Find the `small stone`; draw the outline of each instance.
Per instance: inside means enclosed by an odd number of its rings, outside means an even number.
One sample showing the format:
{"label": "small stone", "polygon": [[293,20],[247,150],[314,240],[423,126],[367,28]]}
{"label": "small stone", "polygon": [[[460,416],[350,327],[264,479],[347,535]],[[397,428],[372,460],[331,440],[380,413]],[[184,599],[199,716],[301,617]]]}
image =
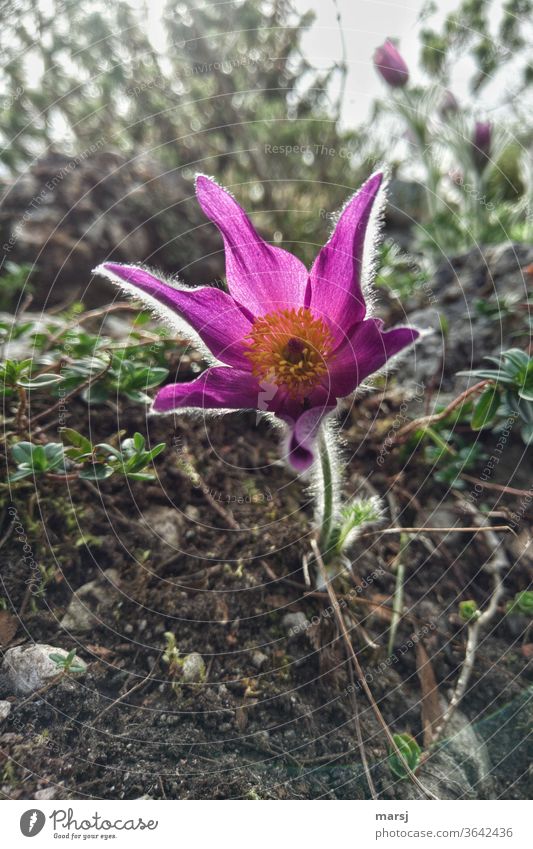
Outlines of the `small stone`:
{"label": "small stone", "polygon": [[205,662],[199,653],[194,652],[186,656],[183,663],[182,672],[182,682],[188,684],[196,684],[201,683],[205,680],[206,672]]}
{"label": "small stone", "polygon": [[54,800],[57,796],[57,788],[52,786],[53,787],[48,787],[35,792],[34,798],[37,800]]}
{"label": "small stone", "polygon": [[60,623],[62,628],[69,631],[84,632],[90,631],[101,622],[99,621],[104,613],[110,609],[120,596],[116,587],[119,582],[119,573],[114,569],[109,569],[104,572],[102,576],[83,585],[75,592]]}
{"label": "small stone", "polygon": [[251,660],[252,664],[257,670],[261,670],[265,665],[269,659],[267,655],[259,651],[255,651],[252,655]]}
{"label": "small stone", "polygon": [[[67,653],[64,649],[45,644],[34,644],[23,646],[17,646],[7,650],[0,671],[0,686],[8,692],[23,696],[28,695],[40,689],[57,676],[62,671],[54,661],[50,659],[50,655],[57,654],[67,657]],[[84,667],[84,671],[76,673],[77,677],[84,674],[87,666],[77,655],[72,663]]]}
{"label": "small stone", "polygon": [[12,707],[11,703],[7,701],[2,700],[0,703],[0,721],[5,720],[9,715],[11,711]]}
{"label": "small stone", "polygon": [[143,524],[149,529],[155,538],[155,542],[163,546],[167,546],[173,549],[180,549],[181,529],[183,522],[180,512],[174,508],[160,506],[156,506],[148,509],[144,512],[142,520]]}
{"label": "small stone", "polygon": [[303,633],[309,627],[309,623],[304,613],[300,611],[301,612],[287,613],[282,620],[282,625],[289,636],[295,636],[300,633]]}

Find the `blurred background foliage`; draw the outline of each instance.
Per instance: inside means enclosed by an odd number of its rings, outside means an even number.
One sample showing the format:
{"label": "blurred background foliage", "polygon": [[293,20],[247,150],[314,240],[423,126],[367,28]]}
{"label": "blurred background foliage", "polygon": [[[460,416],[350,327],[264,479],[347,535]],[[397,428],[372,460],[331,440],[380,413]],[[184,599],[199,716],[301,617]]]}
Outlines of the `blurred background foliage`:
{"label": "blurred background foliage", "polygon": [[[414,253],[438,256],[467,249],[474,241],[491,242],[531,236],[532,136],[528,98],[531,79],[531,1],[522,0],[462,0],[453,13],[433,25],[437,4],[426,3],[420,30],[420,62],[426,82],[395,91],[389,86],[367,124],[354,128],[341,108],[347,69],[344,55],[325,71],[312,67],[302,48],[302,38],[313,21],[313,13],[299,14],[290,0],[241,0],[202,6],[194,0],[167,3],[160,21],[161,39],[156,50],[145,23],[154,13],[149,2],[89,0],[3,0],[0,39],[3,61],[0,73],[0,151],[2,277],[11,288],[22,275],[16,268],[29,268],[36,298],[45,288],[49,301],[102,300],[102,282],[87,284],[97,259],[146,262],[197,284],[224,275],[220,241],[199,211],[193,195],[194,173],[203,170],[234,190],[265,234],[310,262],[330,230],[330,215],[378,163],[387,162],[394,176],[388,222],[399,231],[398,242]],[[467,54],[474,61],[470,89],[475,93],[511,67],[518,86],[506,127],[493,127],[490,157],[481,179],[473,164],[470,150],[476,117],[472,104],[443,112],[442,101],[455,63]]]}
{"label": "blurred background foliage", "polygon": [[[238,195],[251,211],[262,210],[256,221],[279,242],[297,242],[304,259],[309,261],[316,250],[311,242],[326,235],[329,224],[321,208],[335,209],[381,155],[375,148],[371,162],[365,162],[363,133],[339,129],[339,104],[332,101],[332,81],[343,72],[340,63],[321,73],[312,68],[300,50],[303,31],[312,23],[312,12],[301,17],[287,0],[233,2],[197,8],[194,0],[169,3],[162,18],[164,49],[155,51],[143,23],[151,13],[149,4],[136,8],[121,0],[112,4],[95,0],[54,0],[45,7],[31,1],[18,3],[15,16],[12,4],[5,3],[0,41],[4,59],[0,80],[2,153],[5,197],[2,236],[4,243],[10,240],[9,224],[24,198],[30,207],[24,223],[25,233],[36,227],[31,258],[18,237],[11,253],[24,262],[35,258],[35,244],[57,237],[52,213],[46,230],[42,223],[48,206],[62,207],[71,227],[71,240],[78,262],[83,249],[77,242],[100,245],[90,262],[110,254],[120,259],[148,260],[196,279],[191,263],[216,249],[192,198],[194,172],[205,171],[227,186],[239,186]],[[52,192],[32,210],[31,201],[56,174],[60,177]],[[62,177],[63,157],[75,158],[77,176]],[[38,178],[24,192],[28,174]],[[48,265],[47,256],[39,256],[36,265]],[[121,215],[128,216],[122,227],[116,221]],[[215,261],[214,270],[222,273],[221,261]],[[88,270],[90,256],[80,263]],[[49,255],[53,246],[48,242],[44,254]]]}

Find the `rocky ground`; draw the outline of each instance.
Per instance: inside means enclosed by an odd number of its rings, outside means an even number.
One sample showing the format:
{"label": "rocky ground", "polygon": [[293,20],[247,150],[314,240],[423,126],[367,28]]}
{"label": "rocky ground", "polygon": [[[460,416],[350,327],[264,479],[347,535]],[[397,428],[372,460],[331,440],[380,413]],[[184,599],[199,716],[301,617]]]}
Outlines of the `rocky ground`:
{"label": "rocky ground", "polygon": [[[356,686],[324,594],[306,587],[302,561],[309,548],[312,507],[309,493],[278,460],[278,435],[250,414],[215,419],[147,418],[143,407],[130,403],[90,410],[79,399],[72,404],[70,426],[91,427],[99,439],[120,427],[147,433],[151,442],[165,441],[168,449],[157,464],[159,480],[151,484],[110,480],[93,487],[47,481],[18,489],[12,498],[21,528],[12,529],[6,508],[0,533],[3,610],[0,614],[0,789],[7,798],[235,798],[266,799],[365,798],[370,795],[357,741],[358,725],[376,790],[382,798],[416,798],[420,790],[390,773],[386,738],[365,696]],[[390,655],[387,650],[400,541],[395,535],[373,535],[355,545],[351,568],[336,588],[347,597],[346,615],[353,643],[369,676],[372,692],[393,732],[413,734],[426,752],[417,776],[439,798],[529,798],[531,793],[532,641],[527,618],[506,615],[506,603],[531,583],[533,568],[530,540],[531,505],[522,496],[487,487],[476,507],[498,525],[522,510],[516,533],[495,535],[505,561],[505,595],[487,632],[482,635],[469,688],[439,747],[424,748],[427,716],[446,706],[465,653],[466,628],[458,614],[458,601],[470,598],[486,606],[492,583],[483,567],[494,555],[494,535],[417,533],[402,554],[406,570],[403,613]],[[394,377],[382,378],[342,414],[341,422],[347,494],[379,493],[387,509],[383,527],[465,527],[464,491],[436,481],[420,447],[386,442],[405,422],[454,397],[466,384],[455,371],[479,365],[483,356],[515,343],[524,323],[517,305],[524,296],[524,267],[533,261],[533,249],[508,244],[445,261],[429,285],[404,304],[383,295],[379,308],[389,323],[401,320],[404,308],[414,324],[433,329]],[[531,457],[517,437],[510,440],[491,482],[526,491],[531,487]],[[77,671],[65,672],[49,655],[72,651]],[[489,430],[477,437],[489,456],[499,437]],[[28,566],[26,545],[43,578],[38,588]],[[495,315],[476,302],[497,306],[497,296],[512,305]],[[191,457],[202,481],[186,473]]]}

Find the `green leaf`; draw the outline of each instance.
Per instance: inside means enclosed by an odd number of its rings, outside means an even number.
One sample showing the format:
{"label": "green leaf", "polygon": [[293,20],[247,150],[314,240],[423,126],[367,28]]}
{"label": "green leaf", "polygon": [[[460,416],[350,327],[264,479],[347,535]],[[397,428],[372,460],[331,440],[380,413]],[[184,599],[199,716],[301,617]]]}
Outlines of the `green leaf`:
{"label": "green leaf", "polygon": [[160,443],[157,445],[148,452],[148,456],[150,460],[154,459],[166,449],[166,443]]}
{"label": "green leaf", "polygon": [[44,446],[44,450],[47,466],[50,469],[54,469],[61,465],[64,465],[64,447],[62,443],[50,443]]}
{"label": "green leaf", "polygon": [[48,464],[45,451],[43,446],[39,445],[32,445],[32,452],[31,463],[34,469],[35,470],[42,471],[46,470]]}
{"label": "green leaf", "polygon": [[102,380],[92,385],[82,392],[82,399],[89,404],[100,404],[104,403],[108,400],[110,393],[108,388]]}
{"label": "green leaf", "polygon": [[18,378],[17,383],[20,387],[27,389],[36,389],[60,383],[63,379],[62,375],[48,374],[42,374],[32,378],[23,379]]}
{"label": "green leaf", "polygon": [[137,452],[143,451],[145,446],[145,438],[140,433],[136,432],[133,437],[133,444]]}
{"label": "green leaf", "polygon": [[[408,733],[394,734],[393,738],[401,754],[407,763],[408,767],[414,772],[420,762],[421,750],[415,739]],[[408,777],[408,773],[402,759],[400,759],[394,750],[390,750],[388,760],[391,771],[398,779],[404,779]]]}
{"label": "green leaf", "polygon": [[94,448],[94,454],[103,454],[110,455],[117,459],[121,460],[122,458],[121,452],[113,446],[107,443],[98,443]]}
{"label": "green leaf", "polygon": [[508,612],[515,613],[519,613],[533,617],[533,591],[525,591],[517,592],[513,600],[508,606]]}
{"label": "green leaf", "polygon": [[466,600],[459,603],[459,614],[461,618],[464,622],[471,622],[479,618],[480,614],[477,604],[474,600]]}
{"label": "green leaf", "polygon": [[31,465],[34,446],[31,442],[22,441],[15,444],[11,449],[12,457],[18,465],[25,463],[27,463]]}
{"label": "green leaf", "polygon": [[65,427],[60,430],[61,435],[65,437],[69,444],[81,450],[85,454],[90,454],[92,451],[92,446],[89,440],[81,434],[72,428]]}
{"label": "green leaf", "polygon": [[30,476],[34,474],[33,468],[22,468],[22,467],[13,473],[8,478],[9,482],[15,482],[22,479]]}
{"label": "green leaf", "polygon": [[500,404],[500,392],[497,386],[489,386],[484,391],[478,401],[474,409],[471,421],[471,426],[474,431],[478,431],[489,425],[495,417],[498,411]]}
{"label": "green leaf", "polygon": [[153,401],[147,394],[141,391],[137,390],[129,390],[124,392],[124,394],[128,399],[137,403],[149,404]]}
{"label": "green leaf", "polygon": [[502,356],[512,364],[518,372],[522,370],[522,369],[527,370],[530,360],[529,356],[525,352],[518,348],[514,348],[504,352]]}
{"label": "green leaf", "polygon": [[518,391],[519,397],[524,400],[529,401],[533,401],[533,385],[527,385]]}
{"label": "green leaf", "polygon": [[148,368],[144,377],[143,384],[144,388],[152,388],[158,385],[166,378],[169,373],[169,370],[165,368],[159,368],[156,367],[152,368]]}
{"label": "green leaf", "polygon": [[104,480],[110,477],[114,473],[114,469],[110,466],[105,464],[94,463],[88,468],[83,470],[79,475],[80,479],[95,481]]}
{"label": "green leaf", "polygon": [[156,479],[154,475],[149,473],[133,472],[126,473],[126,477],[130,479],[142,481],[152,481]]}

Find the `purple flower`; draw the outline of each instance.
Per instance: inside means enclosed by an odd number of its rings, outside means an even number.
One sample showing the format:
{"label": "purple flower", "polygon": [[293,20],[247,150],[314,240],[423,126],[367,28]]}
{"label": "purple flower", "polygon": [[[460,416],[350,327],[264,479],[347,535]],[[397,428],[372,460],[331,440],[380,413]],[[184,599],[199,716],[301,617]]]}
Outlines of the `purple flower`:
{"label": "purple flower", "polygon": [[374,55],[374,65],[387,84],[394,88],[398,88],[406,85],[409,78],[409,68],[393,42],[387,38],[384,44],[376,49]]}
{"label": "purple flower", "polygon": [[472,140],[472,155],[475,167],[481,173],[485,168],[489,161],[491,152],[492,142],[492,133],[493,129],[491,121],[477,121],[475,125]]}
{"label": "purple flower", "polygon": [[362,283],[368,279],[367,254],[375,246],[365,237],[381,206],[383,174],[376,172],[344,207],[329,242],[321,249],[309,274],[298,258],[263,241],[234,197],[206,176],[198,176],[196,186],[198,200],[205,214],[216,224],[224,240],[228,293],[212,287],[184,288],[166,283],[143,268],[106,262],[95,270],[132,295],[139,296],[159,313],[187,328],[215,363],[192,382],[167,385],[158,391],[152,410],[161,413],[194,408],[223,411],[253,409],[276,416],[288,425],[287,457],[294,468],[302,472],[314,462],[314,443],[322,420],[336,409],[338,399],[350,396],[363,381],[386,364],[389,359],[413,343],[420,334],[414,328],[402,327],[385,332],[381,319],[368,318]]}

